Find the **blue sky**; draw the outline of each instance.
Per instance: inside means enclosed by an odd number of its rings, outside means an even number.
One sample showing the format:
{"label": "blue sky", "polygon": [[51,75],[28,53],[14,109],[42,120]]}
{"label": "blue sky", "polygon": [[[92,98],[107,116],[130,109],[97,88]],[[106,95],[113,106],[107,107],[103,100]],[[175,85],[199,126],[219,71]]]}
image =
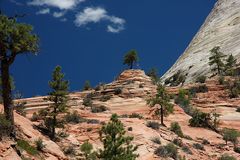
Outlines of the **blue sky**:
{"label": "blue sky", "polygon": [[66,79],[70,80],[70,87],[71,91],[76,91],[81,89],[85,80],[89,80],[93,86],[101,82],[107,83],[112,81],[120,72],[126,68],[122,63],[123,57],[128,50],[137,49],[140,58],[139,67],[147,72],[151,67],[156,67],[161,75],[168,70],[171,66],[184,51],[193,37],[196,33],[213,7],[215,0],[129,0],[28,0],[0,0],[0,7],[4,14],[10,15],[26,13],[28,15],[18,21],[28,23],[34,26],[34,32],[40,36],[40,50],[38,56],[26,55],[18,56],[11,69],[11,72],[16,82],[16,89],[23,93],[25,97],[47,94],[49,90],[48,86],[48,82],[51,78],[51,72],[56,65],[61,65],[66,75]]}

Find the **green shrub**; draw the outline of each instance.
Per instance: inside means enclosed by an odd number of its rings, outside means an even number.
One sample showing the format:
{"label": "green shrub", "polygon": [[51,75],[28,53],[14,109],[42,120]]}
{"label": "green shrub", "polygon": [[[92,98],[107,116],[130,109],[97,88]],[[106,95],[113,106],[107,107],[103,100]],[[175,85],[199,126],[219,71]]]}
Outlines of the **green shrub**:
{"label": "green shrub", "polygon": [[91,88],[91,86],[90,81],[86,80],[88,81],[85,81],[83,88],[84,91],[92,89]]}
{"label": "green shrub", "polygon": [[48,114],[48,109],[41,109],[38,111],[38,115],[42,118],[41,119],[47,116]]}
{"label": "green shrub", "polygon": [[193,154],[189,147],[185,145],[183,145],[182,148],[183,152],[184,152],[191,155]]}
{"label": "green shrub", "polygon": [[57,131],[57,136],[63,138],[65,138],[69,136],[69,134],[67,134],[67,133],[63,131],[59,131],[58,133]]}
{"label": "green shrub", "polygon": [[227,84],[227,86],[229,90],[229,97],[232,98],[238,98],[240,93],[240,80],[238,79],[234,80],[231,84],[231,82]]}
{"label": "green shrub", "polygon": [[31,118],[31,121],[37,121],[41,119],[41,117],[35,112],[34,112]]}
{"label": "green shrub", "polygon": [[28,154],[33,155],[37,155],[38,154],[38,150],[34,147],[30,145],[27,141],[23,140],[18,140],[17,142],[17,146],[22,149],[26,151]]}
{"label": "green shrub", "polygon": [[98,113],[107,111],[109,109],[105,106],[101,105],[102,106],[92,106],[91,108],[91,112],[94,113]]}
{"label": "green shrub", "polygon": [[103,102],[105,102],[111,99],[111,96],[109,95],[105,95],[101,96],[99,100]]}
{"label": "green shrub", "polygon": [[84,156],[86,160],[95,160],[96,159],[96,155],[95,152],[92,152],[93,148],[92,144],[87,141],[83,143],[80,148],[81,152],[83,152]]}
{"label": "green shrub", "polygon": [[90,94],[86,96],[85,96],[83,100],[83,103],[82,104],[87,107],[91,107],[92,105],[92,96],[91,98]]}
{"label": "green shrub", "polygon": [[238,137],[240,136],[240,132],[238,132],[238,131],[234,129],[224,128],[223,131],[223,141],[224,139],[226,143],[226,145],[228,141],[232,142],[234,145],[235,148],[238,142]]}
{"label": "green shrub", "polygon": [[146,125],[146,126],[155,130],[158,130],[160,128],[160,124],[158,122],[152,121],[148,121]]}
{"label": "green shrub", "polygon": [[208,87],[204,84],[202,85],[197,86],[199,87],[194,87],[190,88],[190,93],[193,93],[193,95],[197,93],[204,93],[208,92]]}
{"label": "green shrub", "polygon": [[224,76],[220,76],[218,79],[218,81],[220,85],[224,85],[225,83],[225,77]]}
{"label": "green shrub", "polygon": [[85,119],[84,119],[79,115],[77,111],[72,112],[74,113],[67,113],[64,117],[65,122],[70,123],[74,123],[75,124],[83,122],[85,122]]}
{"label": "green shrub", "polygon": [[128,127],[128,131],[132,131],[134,129],[132,127]]}
{"label": "green shrub", "polygon": [[202,145],[198,143],[194,143],[193,146],[195,149],[202,150],[204,151],[205,150],[203,145]]}
{"label": "green shrub", "polygon": [[235,152],[240,154],[240,147],[234,147],[234,150]]}
{"label": "green shrub", "polygon": [[73,146],[71,145],[67,147],[64,149],[64,154],[69,155],[75,155],[76,152]]}
{"label": "green shrub", "polygon": [[203,127],[208,128],[209,126],[209,121],[211,118],[209,113],[205,113],[198,110],[196,110],[192,116],[192,117],[189,121],[190,126],[195,127]]}
{"label": "green shrub", "polygon": [[196,83],[205,83],[206,79],[206,76],[202,75],[198,77],[197,76]]}
{"label": "green shrub", "polygon": [[171,86],[177,86],[184,83],[186,79],[186,75],[181,72],[183,71],[180,70],[171,77],[165,80],[165,84],[168,85],[169,84]]}
{"label": "green shrub", "polygon": [[36,149],[40,151],[42,151],[45,147],[46,145],[43,144],[43,140],[40,138],[35,141]]}
{"label": "green shrub", "polygon": [[27,102],[17,102],[14,107],[17,113],[25,117],[26,115],[25,107],[26,108],[25,106]]}
{"label": "green shrub", "polygon": [[101,122],[99,120],[95,119],[88,119],[86,120],[88,124],[99,124]]}
{"label": "green shrub", "polygon": [[170,143],[165,146],[161,146],[157,148],[154,152],[154,154],[158,155],[157,156],[165,158],[170,157],[174,159],[177,159],[178,154],[177,147],[172,143]]}
{"label": "green shrub", "polygon": [[180,137],[183,137],[184,136],[182,131],[181,127],[178,122],[172,122],[170,128],[171,131],[175,133]]}
{"label": "green shrub", "polygon": [[11,127],[11,122],[6,119],[4,114],[0,114],[0,141],[1,139],[1,138],[5,136],[9,136],[12,126]]}
{"label": "green shrub", "polygon": [[160,138],[158,137],[154,137],[150,139],[152,140],[151,141],[156,144],[161,144]]}
{"label": "green shrub", "polygon": [[132,118],[144,119],[143,118],[143,116],[137,113],[133,113],[127,117]]}
{"label": "green shrub", "polygon": [[236,112],[240,112],[240,107],[237,107]]}
{"label": "green shrub", "polygon": [[203,139],[202,142],[203,146],[204,145],[210,144],[210,143],[207,139]]}
{"label": "green shrub", "polygon": [[183,143],[181,139],[177,138],[175,138],[174,140],[173,138],[173,143],[178,146],[181,147],[183,146]]}
{"label": "green shrub", "polygon": [[114,89],[114,94],[117,95],[121,94],[122,93],[122,89],[121,88],[118,88]]}
{"label": "green shrub", "polygon": [[238,160],[236,158],[225,153],[226,154],[224,154],[217,160]]}

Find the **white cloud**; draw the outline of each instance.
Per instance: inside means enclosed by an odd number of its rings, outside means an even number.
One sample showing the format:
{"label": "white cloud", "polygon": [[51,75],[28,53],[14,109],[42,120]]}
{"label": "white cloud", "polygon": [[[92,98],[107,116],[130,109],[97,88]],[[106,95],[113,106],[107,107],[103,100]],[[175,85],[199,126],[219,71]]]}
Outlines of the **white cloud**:
{"label": "white cloud", "polygon": [[90,7],[88,7],[83,10],[83,11],[76,14],[76,18],[74,22],[75,22],[76,26],[80,27],[88,24],[89,23],[97,23],[103,21],[107,21],[111,23],[112,23],[112,25],[108,25],[107,28],[107,30],[108,32],[117,33],[123,30],[124,30],[124,28],[125,20],[121,18],[114,16],[112,16],[108,15],[107,11],[103,8],[99,7],[94,8]]}
{"label": "white cloud", "polygon": [[56,19],[57,18],[64,16],[64,14],[67,12],[62,11],[64,12],[54,12],[53,15]]}
{"label": "white cloud", "polygon": [[38,15],[39,14],[49,14],[50,13],[50,9],[48,8],[40,10],[39,11],[35,13]]}
{"label": "white cloud", "polygon": [[28,5],[41,6],[49,6],[58,8],[62,10],[66,10],[73,9],[75,7],[81,2],[86,1],[84,0],[30,0],[32,1],[28,2]]}

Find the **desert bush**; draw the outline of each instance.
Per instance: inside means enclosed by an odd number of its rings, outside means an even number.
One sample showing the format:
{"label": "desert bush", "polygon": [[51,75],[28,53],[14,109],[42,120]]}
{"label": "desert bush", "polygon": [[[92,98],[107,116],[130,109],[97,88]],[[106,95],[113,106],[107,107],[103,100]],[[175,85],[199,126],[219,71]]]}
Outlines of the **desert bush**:
{"label": "desert bush", "polygon": [[38,112],[38,114],[41,118],[42,119],[48,115],[48,109],[43,108],[45,109],[40,109]]}
{"label": "desert bush", "polygon": [[237,107],[236,112],[240,112],[240,107]]}
{"label": "desert bush", "polygon": [[146,125],[146,126],[155,130],[158,130],[160,128],[160,124],[158,122],[152,121],[148,121]]}
{"label": "desert bush", "polygon": [[223,76],[219,76],[218,81],[220,85],[224,85],[225,83],[225,77]]}
{"label": "desert bush", "polygon": [[127,127],[129,128],[126,130],[131,131],[134,129],[132,127]]}
{"label": "desert bush", "polygon": [[240,154],[240,147],[234,147],[234,150],[235,152]]}
{"label": "desert bush", "polygon": [[232,82],[228,82],[227,85],[226,85],[229,90],[229,97],[232,98],[238,98],[240,93],[240,80],[238,79],[236,79]]}
{"label": "desert bush", "polygon": [[111,99],[111,96],[109,95],[105,95],[101,96],[99,100],[103,102],[105,102]]}
{"label": "desert bush", "polygon": [[238,137],[240,136],[240,132],[238,132],[238,131],[234,129],[224,128],[223,131],[223,141],[224,139],[226,143],[226,145],[228,141],[232,142],[234,145],[235,148],[238,142]]}
{"label": "desert bush", "polygon": [[33,155],[37,155],[38,154],[38,150],[34,147],[30,145],[27,141],[23,140],[18,140],[17,143],[17,147],[18,147],[23,150],[27,152],[28,154]]}
{"label": "desert bush", "polygon": [[121,88],[118,88],[114,89],[114,94],[117,95],[121,94],[122,93],[122,89]]}
{"label": "desert bush", "polygon": [[57,132],[57,136],[61,138],[65,138],[69,136],[70,135],[66,133],[66,132],[62,130]]}
{"label": "desert bush", "polygon": [[188,95],[188,91],[183,89],[180,89],[178,95],[175,99],[175,103],[181,106],[181,107],[185,107],[189,106],[190,102],[189,96]]}
{"label": "desert bush", "polygon": [[209,126],[210,115],[209,113],[205,113],[198,110],[196,110],[192,116],[192,117],[189,121],[190,126],[195,127],[203,127],[208,128]]}
{"label": "desert bush", "polygon": [[96,155],[95,152],[91,151],[93,150],[93,148],[92,144],[87,141],[86,141],[81,145],[80,149],[82,153],[83,151],[84,157],[85,159],[88,160],[95,160],[96,159]]}
{"label": "desert bush", "polygon": [[184,135],[183,139],[184,138],[189,140],[193,140],[192,137],[191,137],[188,135]]}
{"label": "desert bush", "polygon": [[4,114],[0,114],[0,141],[2,137],[7,136],[8,136],[12,128],[11,123],[11,122],[6,119]]}
{"label": "desert bush", "polygon": [[187,145],[183,145],[182,148],[183,152],[184,152],[191,155],[193,154],[189,147]]}
{"label": "desert bush", "polygon": [[143,118],[143,116],[137,113],[133,113],[127,117],[132,118],[144,119]]}
{"label": "desert bush", "polygon": [[139,88],[144,88],[144,85],[143,84],[139,84]]}
{"label": "desert bush", "polygon": [[236,158],[225,153],[226,154],[224,154],[217,160],[238,160]]}
{"label": "desert bush", "polygon": [[35,141],[36,148],[38,151],[42,151],[45,147],[46,145],[43,144],[43,140],[40,138]]}
{"label": "desert bush", "polygon": [[207,139],[203,139],[202,142],[203,146],[204,145],[210,144],[210,143]]}
{"label": "desert bush", "polygon": [[83,122],[85,122],[85,119],[80,116],[77,111],[72,112],[74,113],[67,113],[64,117],[65,122],[70,123],[74,123],[75,124]]}
{"label": "desert bush", "polygon": [[183,146],[183,143],[181,139],[177,138],[175,138],[174,140],[173,138],[173,143],[178,146],[181,147]]}
{"label": "desert bush", "polygon": [[82,104],[87,107],[91,107],[92,105],[92,99],[91,94],[88,94],[88,95],[84,97],[83,102]]}
{"label": "desert bush", "polygon": [[202,150],[204,151],[205,150],[203,145],[202,145],[198,143],[194,143],[193,146],[195,149]]}
{"label": "desert bush", "polygon": [[25,117],[26,115],[26,111],[25,110],[26,106],[25,108],[26,102],[19,102],[17,103],[16,103],[14,107],[17,113]]}
{"label": "desert bush", "polygon": [[157,156],[165,158],[170,157],[174,159],[177,159],[178,154],[177,147],[172,143],[170,143],[165,146],[161,146],[157,148],[154,152],[154,154],[158,155]]}
{"label": "desert bush", "polygon": [[83,89],[84,91],[92,89],[91,88],[91,86],[90,81],[86,80],[84,84]]}
{"label": "desert bush", "polygon": [[202,75],[200,77],[199,75],[196,79],[196,83],[205,83],[206,79],[206,76]]}
{"label": "desert bush", "polygon": [[37,121],[41,119],[42,118],[38,115],[40,114],[38,114],[35,112],[32,114],[31,121]]}
{"label": "desert bush", "polygon": [[101,122],[99,120],[95,119],[88,119],[86,120],[88,124],[99,124]]}
{"label": "desert bush", "polygon": [[106,106],[102,105],[100,106],[92,106],[91,108],[91,112],[94,113],[98,113],[107,111],[108,109]]}
{"label": "desert bush", "polygon": [[151,140],[152,142],[157,144],[161,144],[160,138],[158,137],[155,137],[151,138]]}
{"label": "desert bush", "polygon": [[179,137],[183,137],[184,136],[182,131],[181,127],[178,122],[172,122],[170,128],[170,130],[177,134]]}
{"label": "desert bush", "polygon": [[171,77],[165,80],[165,84],[168,85],[169,84],[171,86],[177,86],[184,83],[186,79],[186,75],[184,74],[183,73],[180,69],[177,73],[176,73]]}
{"label": "desert bush", "polygon": [[194,90],[195,94],[198,93],[204,93],[208,92],[208,87],[204,84],[202,85],[197,86],[199,87],[193,87],[189,90],[192,90],[192,93]]}
{"label": "desert bush", "polygon": [[76,151],[72,145],[69,146],[65,148],[64,149],[64,154],[69,155],[75,155]]}

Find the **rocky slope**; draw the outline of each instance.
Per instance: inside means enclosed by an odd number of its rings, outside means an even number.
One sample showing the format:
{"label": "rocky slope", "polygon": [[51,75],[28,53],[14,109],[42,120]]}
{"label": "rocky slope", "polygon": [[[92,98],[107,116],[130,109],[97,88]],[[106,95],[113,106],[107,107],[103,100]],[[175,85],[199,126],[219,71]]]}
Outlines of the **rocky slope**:
{"label": "rocky slope", "polygon": [[237,58],[239,63],[240,57],[240,11],[239,13],[240,7],[240,0],[218,0],[215,5],[213,9],[200,29],[187,48],[172,67],[164,74],[163,79],[170,77],[179,70],[181,70],[188,74],[186,81],[187,83],[195,80],[196,77],[200,75],[209,75],[210,68],[208,64],[208,59],[210,55],[210,50],[216,46],[220,46],[223,53],[227,55],[233,54]]}
{"label": "rocky slope", "polygon": [[[154,154],[154,150],[160,146],[152,141],[153,137],[157,137],[161,140],[161,145],[166,145],[177,138],[181,140],[181,145],[189,149],[187,153],[182,147],[178,147],[178,153],[188,159],[208,159],[215,160],[219,158],[223,153],[227,153],[240,159],[240,154],[233,151],[233,146],[230,142],[226,145],[221,135],[213,131],[207,129],[190,127],[188,121],[191,117],[184,112],[178,105],[174,104],[174,113],[165,118],[166,127],[160,127],[160,129],[155,130],[146,126],[148,121],[159,121],[158,117],[152,116],[151,111],[146,104],[146,99],[155,92],[156,87],[151,83],[151,79],[145,75],[144,71],[138,70],[126,70],[113,82],[89,91],[70,93],[69,112],[77,112],[83,118],[87,120],[81,123],[75,124],[72,123],[66,124],[64,129],[58,129],[57,132],[64,132],[67,136],[54,143],[32,126],[39,124],[41,121],[32,122],[16,113],[16,123],[21,133],[20,137],[32,143],[38,136],[42,138],[47,146],[41,154],[44,159],[81,159],[80,145],[88,140],[93,144],[95,149],[101,148],[102,144],[99,140],[99,136],[98,132],[103,123],[107,122],[112,114],[115,113],[122,115],[120,119],[124,124],[127,134],[134,137],[134,144],[139,146],[137,152],[139,155],[139,160],[154,160],[161,159]],[[195,99],[192,100],[191,104],[204,111],[209,112],[215,108],[220,115],[221,124],[220,127],[230,126],[240,130],[240,114],[235,111],[238,104],[240,104],[240,98],[229,99],[226,91],[223,86],[219,85],[217,81],[213,79],[206,82],[209,91],[205,93],[198,93]],[[50,102],[44,101],[43,97],[35,97],[33,98],[23,99],[18,101],[26,101],[27,118],[31,119],[32,113],[49,106]],[[0,159],[8,160],[9,159],[20,159],[16,152],[10,145],[15,142],[6,140],[0,143]],[[94,107],[103,105],[107,107],[107,111],[96,113],[91,112],[91,108],[82,105],[83,100],[87,94],[91,94]],[[179,138],[176,134],[169,130],[171,122],[177,122],[180,124],[184,134],[190,138]],[[201,144],[205,138],[211,143],[203,145],[204,150],[197,149],[193,146],[197,143]],[[63,155],[63,151],[69,147],[73,147],[75,151],[75,155]],[[171,94],[177,94],[180,87],[169,87],[168,90]],[[139,114],[144,118],[130,118],[125,115]],[[200,84],[192,84],[183,87],[189,88]],[[108,96],[108,100],[102,100],[102,96]],[[40,159],[37,157],[30,157],[33,159]],[[116,92],[120,88],[122,92]],[[130,126],[133,130],[128,130]]]}

